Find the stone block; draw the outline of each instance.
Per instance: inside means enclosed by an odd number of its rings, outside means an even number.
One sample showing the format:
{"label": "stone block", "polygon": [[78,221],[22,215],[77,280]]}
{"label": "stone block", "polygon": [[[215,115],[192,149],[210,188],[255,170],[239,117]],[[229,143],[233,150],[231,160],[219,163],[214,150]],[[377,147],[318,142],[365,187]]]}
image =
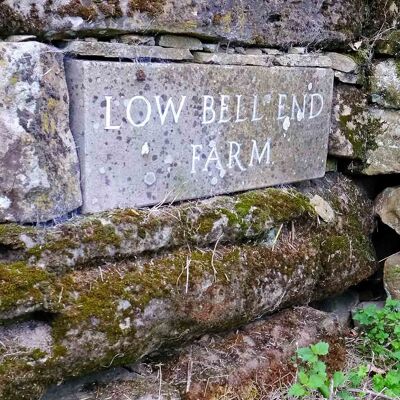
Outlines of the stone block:
{"label": "stone block", "polygon": [[400,68],[397,61],[392,59],[376,62],[373,66],[372,71],[372,75],[370,79],[371,83],[371,101],[382,107],[393,109],[400,109]]}
{"label": "stone block", "polygon": [[375,201],[375,212],[378,214],[382,221],[384,223],[396,231],[400,236],[400,187],[388,187],[379,195]]}
{"label": "stone block", "polygon": [[50,2],[46,0],[3,0],[0,14],[0,34],[29,33],[46,34],[51,37],[65,37],[83,32],[107,36],[117,33],[147,33],[150,27],[153,32],[164,32],[222,39],[227,41],[253,44],[258,46],[285,47],[306,45],[310,43],[336,47],[354,42],[359,36],[365,21],[366,2],[362,0],[337,0],[325,3],[322,8],[319,0],[290,0],[284,1],[268,0],[261,2],[257,0],[237,0],[216,2],[212,0],[179,0],[161,0],[108,2],[91,0],[59,0]]}
{"label": "stone block", "polygon": [[176,48],[194,50],[202,50],[203,46],[202,42],[198,39],[193,37],[173,35],[162,35],[157,38],[157,42],[158,46],[169,48]]}
{"label": "stone block", "polygon": [[386,259],[384,266],[384,286],[387,293],[392,299],[400,300],[400,253],[397,253]]}
{"label": "stone block", "polygon": [[[192,64],[143,63],[143,64],[68,60],[67,67],[72,103],[72,127],[78,146],[82,169],[82,184],[84,196],[83,212],[93,212],[120,207],[135,207],[192,198],[203,197],[319,177],[324,175],[325,169],[333,78],[332,70],[317,68],[250,67],[215,66]],[[248,93],[248,87],[252,87],[252,94]],[[253,56],[231,56],[236,57],[257,57]]]}
{"label": "stone block", "polygon": [[328,53],[324,54],[331,59],[333,69],[344,73],[354,73],[358,70],[358,65],[354,59],[350,56],[343,54],[331,52]]}
{"label": "stone block", "polygon": [[81,206],[81,198],[79,168],[75,144],[69,128],[69,100],[64,71],[62,54],[58,49],[35,42],[11,43],[2,42],[0,46],[0,103],[0,221],[43,222],[59,217]]}
{"label": "stone block", "polygon": [[138,60],[142,59],[151,60],[172,60],[176,61],[191,60],[194,58],[188,49],[169,49],[158,46],[133,46],[128,44],[122,43],[96,42],[74,41],[69,41],[62,49],[63,53],[74,55],[96,57],[100,57],[112,59],[123,59]]}

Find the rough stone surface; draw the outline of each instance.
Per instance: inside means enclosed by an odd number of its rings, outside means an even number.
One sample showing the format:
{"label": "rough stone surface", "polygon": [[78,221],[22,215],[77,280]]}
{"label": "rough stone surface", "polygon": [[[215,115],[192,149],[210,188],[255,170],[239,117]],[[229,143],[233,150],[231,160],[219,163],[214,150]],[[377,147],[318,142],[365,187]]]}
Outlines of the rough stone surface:
{"label": "rough stone surface", "polygon": [[335,71],[335,78],[341,82],[344,83],[356,85],[360,80],[360,76],[359,74],[349,73],[344,73],[339,71]]}
{"label": "rough stone surface", "polygon": [[4,43],[0,44],[0,142],[0,221],[40,222],[59,217],[81,206],[81,198],[78,161],[75,146],[69,127],[69,103],[62,56],[57,49],[36,42],[16,43]]}
{"label": "rough stone surface", "polygon": [[191,60],[194,58],[188,49],[168,49],[158,46],[134,46],[123,43],[95,42],[75,41],[70,41],[61,49],[64,53],[68,54],[84,56],[99,57],[117,59],[128,59],[132,60],[142,59],[146,59],[146,61],[157,60],[173,60],[178,61],[187,60]]}
{"label": "rough stone surface", "polygon": [[[51,323],[44,323],[39,347],[32,351],[26,349],[24,344],[14,346],[11,350],[19,355],[12,358],[4,357],[0,374],[0,397],[5,400],[39,399],[45,386],[71,376],[79,376],[106,366],[124,365],[138,361],[144,356],[167,346],[173,346],[203,334],[235,328],[261,316],[295,304],[303,304],[335,294],[371,275],[376,269],[372,246],[368,237],[372,225],[370,204],[363,194],[347,179],[333,174],[327,178],[298,185],[301,192],[311,197],[318,195],[330,204],[335,213],[335,221],[328,223],[317,219],[314,213],[281,225],[272,232],[269,228],[250,243],[243,245],[224,243],[217,239],[216,244],[205,247],[184,246],[149,257],[147,253],[139,257],[106,263],[94,260],[81,268],[53,273],[49,269],[29,266],[22,260],[17,262],[9,250],[10,261],[0,264],[2,283],[1,294],[3,310],[17,308],[27,300]],[[238,210],[253,210],[263,220],[259,204],[249,191],[247,201],[237,204]],[[100,227],[92,226],[92,231],[103,241]],[[153,229],[149,227],[139,235],[144,236]],[[73,240],[65,230],[65,240]],[[275,212],[283,212],[282,207],[278,205]],[[0,356],[7,353],[7,349],[1,349]],[[12,234],[4,235],[12,240]],[[26,319],[30,315],[19,314]]]}
{"label": "rough stone surface", "polygon": [[131,45],[140,45],[151,46],[155,46],[155,39],[153,36],[139,35],[132,34],[128,34],[126,35],[122,35],[118,38],[119,42]]}
{"label": "rough stone surface", "polygon": [[371,100],[375,103],[383,107],[398,109],[400,108],[400,69],[396,60],[392,59],[376,62],[373,66],[371,81]]}
{"label": "rough stone surface", "polygon": [[391,298],[395,299],[400,300],[400,253],[397,253],[386,259],[384,266],[384,283],[385,289],[387,293]]}
{"label": "rough stone surface", "polygon": [[323,4],[318,0],[308,0],[300,2],[296,0],[282,1],[269,0],[262,2],[258,0],[237,0],[216,2],[212,0],[193,1],[189,0],[166,0],[99,2],[90,0],[86,1],[76,0],[58,0],[50,2],[43,0],[4,0],[0,14],[1,34],[12,34],[17,32],[41,34],[46,33],[50,36],[67,36],[81,31],[107,35],[117,32],[147,32],[148,30],[184,34],[191,34],[259,45],[272,46],[287,46],[313,44],[338,46],[352,42],[360,35],[365,16],[366,6],[365,0],[338,0]]}
{"label": "rough stone surface", "polygon": [[207,64],[230,65],[241,65],[268,66],[306,67],[312,67],[331,68],[331,61],[328,57],[316,54],[288,54],[266,55],[253,55],[249,54],[243,55],[236,54],[214,53],[194,52],[194,61]]}
{"label": "rough stone surface", "polygon": [[[325,169],[333,78],[332,70],[326,69],[273,67],[269,68],[220,66],[189,64],[148,63],[144,64],[69,60],[66,65],[72,105],[72,128],[78,148],[82,168],[83,212],[90,213],[114,208],[135,207],[192,198],[197,198],[319,177],[324,175]],[[252,93],[247,92],[251,85]]]}
{"label": "rough stone surface", "polygon": [[355,158],[359,160],[365,160],[370,149],[375,149],[382,130],[380,129],[382,124],[379,119],[370,113],[367,104],[367,96],[360,88],[347,85],[339,84],[334,87],[333,105],[331,125],[331,130],[329,142],[329,154],[341,157]]}
{"label": "rough stone surface", "polygon": [[202,50],[203,48],[202,42],[197,38],[185,36],[171,35],[162,35],[157,38],[157,44],[160,46],[170,48],[180,48],[192,50]]}
{"label": "rough stone surface", "polygon": [[384,190],[377,198],[375,202],[375,211],[379,216],[384,223],[389,226],[393,229],[400,235],[400,187],[389,187]]}
{"label": "rough stone surface", "polygon": [[397,111],[383,110],[371,108],[369,110],[369,114],[373,121],[377,121],[370,127],[374,128],[375,134],[375,138],[371,147],[367,150],[364,168],[362,170],[363,173],[369,175],[400,173],[400,121],[399,117],[400,113]]}
{"label": "rough stone surface", "polygon": [[[190,345],[183,347],[178,354],[169,354],[163,357],[161,367],[155,359],[151,363],[130,365],[129,370],[117,368],[53,387],[44,395],[43,400],[123,400],[125,394],[127,399],[144,400],[173,400],[177,399],[208,400],[219,398],[223,394],[227,396],[234,394],[243,398],[251,392],[252,398],[261,399],[274,389],[278,378],[288,374],[284,382],[289,383],[294,379],[294,369],[290,358],[295,354],[296,346],[301,347],[322,341],[330,343],[330,352],[327,358],[328,369],[339,368],[344,362],[344,343],[341,330],[332,316],[306,307],[299,307],[284,311],[266,319],[250,324],[239,330],[222,335],[207,335]],[[158,397],[160,388],[160,367],[161,369],[161,397]]]}
{"label": "rough stone surface", "polygon": [[338,53],[331,52],[329,53],[324,54],[331,59],[333,69],[345,73],[352,73],[356,72],[358,68],[357,64],[353,58],[347,55]]}

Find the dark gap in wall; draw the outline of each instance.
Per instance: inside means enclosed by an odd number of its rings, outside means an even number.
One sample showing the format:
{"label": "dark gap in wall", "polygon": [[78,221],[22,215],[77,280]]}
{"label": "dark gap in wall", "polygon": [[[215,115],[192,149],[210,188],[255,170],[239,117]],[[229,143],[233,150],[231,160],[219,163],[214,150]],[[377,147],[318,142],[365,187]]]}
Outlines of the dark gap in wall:
{"label": "dark gap in wall", "polygon": [[377,258],[383,266],[384,260],[385,259],[395,253],[400,252],[400,236],[391,228],[379,220],[377,224],[377,228],[374,232],[372,236],[372,240],[375,247]]}

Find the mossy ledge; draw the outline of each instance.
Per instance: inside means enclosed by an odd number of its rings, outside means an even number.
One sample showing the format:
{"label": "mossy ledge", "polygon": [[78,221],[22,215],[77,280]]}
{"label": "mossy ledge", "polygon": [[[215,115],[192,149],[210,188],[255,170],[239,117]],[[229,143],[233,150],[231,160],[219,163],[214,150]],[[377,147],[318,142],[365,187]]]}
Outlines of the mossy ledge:
{"label": "mossy ledge", "polygon": [[[376,268],[373,250],[368,236],[371,231],[372,216],[371,204],[351,181],[338,175],[331,175],[323,179],[301,184],[297,188],[305,197],[317,194],[330,204],[335,214],[335,222],[327,224],[312,217],[296,220],[274,231],[273,240],[267,241],[262,237],[248,244],[228,244],[219,242],[211,247],[186,246],[155,255],[97,265],[93,268],[73,270],[61,276],[55,274],[36,277],[40,282],[43,277],[47,283],[38,304],[52,316],[36,347],[29,350],[18,348],[10,349],[20,355],[13,358],[0,358],[0,398],[7,400],[23,399],[36,400],[45,386],[69,377],[81,375],[113,365],[132,363],[157,350],[180,345],[205,333],[219,332],[238,327],[261,316],[295,304],[304,304],[342,291],[373,273]],[[38,273],[37,269],[20,265],[21,270],[28,275]],[[236,212],[247,214],[249,205],[244,201]],[[34,279],[31,285],[20,287],[28,293],[36,284]],[[31,334],[29,330],[18,333],[24,337]],[[135,213],[128,218],[138,218]],[[1,328],[0,339],[4,336]]]}
{"label": "mossy ledge", "polygon": [[86,267],[107,261],[137,256],[141,254],[188,245],[197,246],[206,246],[216,242],[234,243],[262,237],[272,229],[299,218],[315,218],[315,211],[307,197],[292,188],[281,189],[269,188],[264,190],[252,191],[234,196],[222,196],[202,201],[185,203],[181,205],[144,210],[125,209],[78,218],[50,229],[35,229],[11,224],[0,226],[0,244],[11,244],[20,259],[31,265],[61,273],[72,268]]}

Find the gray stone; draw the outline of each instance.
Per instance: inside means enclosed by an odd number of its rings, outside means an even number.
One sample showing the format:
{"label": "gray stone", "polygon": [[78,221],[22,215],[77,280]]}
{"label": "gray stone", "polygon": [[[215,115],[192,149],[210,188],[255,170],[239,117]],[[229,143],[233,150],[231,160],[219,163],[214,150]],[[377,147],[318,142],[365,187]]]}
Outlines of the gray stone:
{"label": "gray stone", "polygon": [[366,154],[365,166],[362,171],[365,175],[370,175],[400,173],[400,112],[380,109],[370,108],[368,112],[373,121],[378,121],[373,123],[374,138],[372,143]]}
{"label": "gray stone", "polygon": [[262,52],[269,55],[276,55],[283,54],[283,52],[277,49],[269,48],[264,48],[263,47]]}
{"label": "gray stone", "polygon": [[194,58],[188,49],[169,49],[158,46],[134,46],[123,43],[95,42],[70,41],[62,49],[62,51],[67,54],[87,56],[92,56],[114,59],[126,59],[137,60],[135,59],[172,60],[178,61],[185,60],[190,60]]}
{"label": "gray stone", "polygon": [[320,302],[315,305],[316,308],[323,311],[335,314],[337,316],[340,326],[348,328],[351,324],[351,320],[352,310],[358,306],[359,302],[359,296],[357,292],[353,290],[349,290],[334,297],[331,297]]}
{"label": "gray stone", "polygon": [[250,55],[261,55],[263,54],[261,49],[253,48],[248,48],[245,50],[245,54]]}
{"label": "gray stone", "polygon": [[360,79],[360,77],[358,74],[350,73],[346,73],[338,71],[335,71],[334,75],[336,79],[343,83],[349,84],[353,84],[354,85],[358,83]]}
{"label": "gray stone", "polygon": [[288,54],[305,54],[307,52],[305,47],[290,47],[288,50]]}
{"label": "gray stone", "polygon": [[202,50],[203,48],[202,42],[198,39],[193,37],[173,35],[162,35],[157,38],[157,45],[162,47],[173,48],[177,48],[193,50]]}
{"label": "gray stone", "polygon": [[400,109],[400,81],[399,70],[397,63],[393,58],[388,60],[376,62],[373,66],[371,79],[371,100],[375,103],[383,107],[390,108]]}
{"label": "gray stone", "polygon": [[201,63],[224,65],[243,65],[266,66],[274,65],[296,67],[312,67],[331,68],[331,62],[329,58],[325,56],[315,55],[291,55],[287,54],[277,55],[245,55],[231,54],[215,53],[213,54],[201,52],[194,52],[194,61]]}
{"label": "gray stone", "polygon": [[[72,103],[72,125],[81,161],[84,201],[83,212],[94,212],[117,207],[141,206],[176,200],[202,197],[324,176],[327,148],[327,141],[333,80],[333,72],[327,69],[273,67],[269,68],[226,67],[192,64],[122,63],[68,60],[67,67]],[[301,106],[292,101],[294,95],[299,103],[303,101],[307,93],[305,113],[300,110]],[[252,94],[247,93],[252,86]]]}
{"label": "gray stone", "polygon": [[357,71],[358,67],[358,65],[353,58],[347,55],[338,53],[330,52],[325,54],[325,55],[331,59],[333,69],[344,73],[353,73]]}
{"label": "gray stone", "polygon": [[384,223],[396,231],[400,236],[400,187],[389,187],[384,190],[375,200],[375,210],[376,214],[378,214],[382,221]]}
{"label": "gray stone", "polygon": [[332,223],[335,219],[335,213],[333,209],[329,203],[320,196],[318,195],[314,195],[310,200],[311,205],[313,206],[318,216],[324,220],[325,222]]}
{"label": "gray stone", "polygon": [[219,49],[219,44],[205,43],[203,43],[203,51],[210,53],[214,53],[218,51]]}
{"label": "gray stone", "polygon": [[[339,84],[334,87],[331,127],[329,142],[329,154],[333,156],[355,158],[363,158],[365,155],[365,150],[362,145],[363,141],[364,125],[368,122],[367,107],[367,96],[359,89],[352,86]],[[358,149],[362,149],[358,153],[357,152]]]}
{"label": "gray stone", "polygon": [[9,36],[3,41],[8,42],[20,42],[33,41],[37,39],[35,35],[13,35]]}
{"label": "gray stone", "polygon": [[81,196],[78,160],[74,142],[69,127],[69,108],[68,93],[64,75],[63,58],[58,49],[35,42],[13,43],[2,42],[0,46],[0,96],[1,100],[0,117],[0,221],[11,221],[34,222],[51,220],[77,208],[81,205]]}
{"label": "gray stone", "polygon": [[150,28],[152,32],[165,32],[205,37],[217,37],[227,41],[254,44],[260,46],[302,46],[310,43],[337,46],[354,42],[361,32],[365,19],[366,4],[364,0],[337,0],[326,3],[321,7],[320,0],[290,0],[284,1],[268,0],[261,2],[257,0],[237,0],[217,2],[213,0],[179,0],[129,1],[111,2],[88,0],[59,0],[50,2],[46,0],[3,0],[0,14],[0,34],[5,35],[20,33],[46,34],[51,37],[64,37],[81,32],[103,35],[117,33],[147,33]]}
{"label": "gray stone", "polygon": [[235,52],[239,54],[244,54],[242,55],[246,54],[246,50],[242,47],[236,47],[235,50]]}
{"label": "gray stone", "polygon": [[151,46],[155,46],[155,38],[152,36],[139,35],[131,34],[126,34],[128,35],[123,35],[119,37],[119,42],[131,45]]}
{"label": "gray stone", "polygon": [[384,286],[387,293],[392,299],[400,300],[400,253],[397,253],[386,259],[384,266]]}

